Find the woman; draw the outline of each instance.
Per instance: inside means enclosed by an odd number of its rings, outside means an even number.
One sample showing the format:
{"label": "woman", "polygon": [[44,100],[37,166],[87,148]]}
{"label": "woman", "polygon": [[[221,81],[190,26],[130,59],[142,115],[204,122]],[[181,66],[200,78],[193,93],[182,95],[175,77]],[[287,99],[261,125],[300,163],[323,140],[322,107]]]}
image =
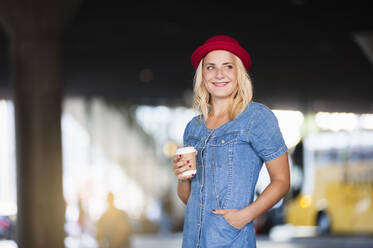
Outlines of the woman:
{"label": "woman", "polygon": [[[234,39],[228,36],[220,35],[208,39],[203,45],[196,49],[191,58],[192,64],[196,70],[194,81],[194,107],[202,114],[193,118],[187,125],[184,132],[184,146],[194,146],[197,151],[197,174],[184,177],[181,173],[189,169],[189,163],[181,161],[179,156],[175,156],[173,162],[173,169],[178,179],[177,193],[179,197],[187,206],[183,235],[183,248],[199,247],[203,248],[222,247],[233,248],[256,247],[253,223],[254,218],[258,216],[270,208],[276,203],[288,192],[290,179],[287,149],[277,123],[277,119],[269,108],[261,104],[252,102],[252,87],[248,72],[251,66],[250,56],[244,48]],[[255,184],[264,161],[270,176],[271,182],[260,196],[253,203]]]}

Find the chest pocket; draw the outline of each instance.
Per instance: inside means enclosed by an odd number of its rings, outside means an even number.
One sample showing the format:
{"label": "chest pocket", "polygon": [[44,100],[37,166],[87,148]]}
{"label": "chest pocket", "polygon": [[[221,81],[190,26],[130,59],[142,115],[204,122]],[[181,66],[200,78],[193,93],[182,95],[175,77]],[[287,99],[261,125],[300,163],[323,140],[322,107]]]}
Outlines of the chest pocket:
{"label": "chest pocket", "polygon": [[213,155],[212,158],[213,162],[212,175],[213,176],[214,192],[216,199],[218,208],[226,208],[227,202],[229,201],[232,185],[232,166],[233,158],[234,146],[237,140],[237,134],[233,133],[229,133],[218,137],[216,137],[212,140],[210,144]]}
{"label": "chest pocket", "polygon": [[213,155],[214,163],[213,161],[214,166],[220,168],[231,165],[233,157],[233,149],[234,145],[237,140],[237,134],[233,133],[229,134],[227,134],[217,137],[216,137],[212,140],[210,144],[212,148],[214,153]]}

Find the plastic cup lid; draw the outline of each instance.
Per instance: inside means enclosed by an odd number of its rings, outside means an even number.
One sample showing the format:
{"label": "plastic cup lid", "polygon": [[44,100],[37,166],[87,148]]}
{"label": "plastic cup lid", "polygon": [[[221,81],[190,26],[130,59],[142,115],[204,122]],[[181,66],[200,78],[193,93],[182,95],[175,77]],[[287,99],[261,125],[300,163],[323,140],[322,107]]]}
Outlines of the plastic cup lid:
{"label": "plastic cup lid", "polygon": [[196,152],[196,149],[194,147],[190,146],[191,147],[184,147],[177,149],[176,153],[175,154],[177,155],[186,154],[194,152]]}

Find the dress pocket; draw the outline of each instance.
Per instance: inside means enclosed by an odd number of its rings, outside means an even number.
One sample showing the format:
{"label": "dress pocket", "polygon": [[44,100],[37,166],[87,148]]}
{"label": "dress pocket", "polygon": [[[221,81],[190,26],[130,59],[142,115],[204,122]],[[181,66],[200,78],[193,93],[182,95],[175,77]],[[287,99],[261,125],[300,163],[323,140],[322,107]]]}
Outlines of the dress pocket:
{"label": "dress pocket", "polygon": [[[240,238],[245,234],[242,229],[238,229],[230,225],[225,219],[223,215],[218,215],[211,212],[206,217],[204,226],[206,227],[205,235],[206,234],[205,238],[207,242],[205,243],[206,247],[222,247],[226,248],[239,247],[249,247],[247,246],[241,246]],[[238,246],[236,245],[238,240]]]}
{"label": "dress pocket", "polygon": [[241,230],[242,229],[237,228],[233,226],[228,222],[224,216],[225,215],[219,215],[221,218],[222,219],[221,222],[225,224],[222,224],[226,226],[225,228],[226,228],[235,232],[237,232]]}
{"label": "dress pocket", "polygon": [[237,140],[237,135],[233,133],[234,134],[228,134],[220,136],[215,138],[211,141],[211,145],[214,151],[214,155],[213,157],[215,166],[220,168],[228,165],[232,163],[233,155],[233,150],[234,144]]}

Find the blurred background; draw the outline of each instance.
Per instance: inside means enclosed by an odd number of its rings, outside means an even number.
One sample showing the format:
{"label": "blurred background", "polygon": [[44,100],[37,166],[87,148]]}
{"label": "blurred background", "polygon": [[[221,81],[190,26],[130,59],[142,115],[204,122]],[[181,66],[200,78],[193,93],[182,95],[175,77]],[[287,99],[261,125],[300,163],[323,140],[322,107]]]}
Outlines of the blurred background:
{"label": "blurred background", "polygon": [[[307,0],[248,1],[119,1],[85,1],[3,0],[0,6],[0,247],[108,247],[104,235],[127,237],[127,242],[133,247],[180,247],[185,207],[176,195],[177,180],[171,170],[171,160],[177,146],[181,146],[184,127],[196,113],[192,108],[192,81],[194,72],[189,55],[211,35],[224,34],[233,36],[247,49],[253,60],[251,75],[254,87],[254,100],[272,108],[279,121],[280,127],[289,150],[291,170],[291,190],[278,204],[254,221],[259,247],[373,247],[373,28],[372,9],[365,0],[352,2]],[[257,197],[270,182],[264,166],[256,188]]]}

